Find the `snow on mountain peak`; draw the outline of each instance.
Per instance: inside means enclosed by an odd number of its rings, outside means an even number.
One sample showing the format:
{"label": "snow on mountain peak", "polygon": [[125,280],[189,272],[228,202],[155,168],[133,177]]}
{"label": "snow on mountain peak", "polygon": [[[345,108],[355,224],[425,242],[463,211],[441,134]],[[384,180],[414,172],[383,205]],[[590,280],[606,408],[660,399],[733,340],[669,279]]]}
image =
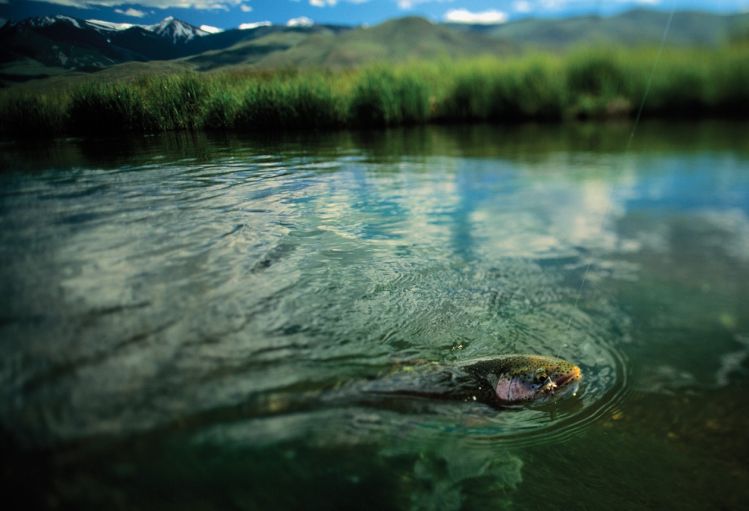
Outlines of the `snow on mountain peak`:
{"label": "snow on mountain peak", "polygon": [[77,28],[81,28],[80,24],[78,22],[75,18],[70,17],[61,15],[58,15],[54,17],[58,20],[66,21],[70,23],[76,27]]}
{"label": "snow on mountain peak", "polygon": [[144,29],[151,31],[157,34],[171,39],[173,43],[186,42],[197,36],[201,36],[208,35],[208,32],[176,19],[170,15],[157,24],[153,25],[143,26]]}
{"label": "snow on mountain peak", "polygon": [[199,28],[200,30],[209,34],[213,34],[223,32],[223,29],[216,27],[208,25],[201,25]]}
{"label": "snow on mountain peak", "polygon": [[51,25],[56,21],[54,17],[48,16],[42,17],[36,17],[30,18],[21,23],[29,24],[29,26],[36,27],[45,27]]}
{"label": "snow on mountain peak", "polygon": [[92,29],[104,35],[117,31],[123,31],[136,27],[153,33],[169,40],[174,44],[185,43],[195,38],[221,32],[219,28],[205,25],[199,28],[177,19],[172,16],[168,16],[158,23],[150,25],[142,25],[127,23],[120,23],[94,19],[84,20],[61,15],[51,16],[34,17],[14,24],[24,26],[39,28],[49,27],[59,23],[68,24],[80,29],[88,30]]}
{"label": "snow on mountain peak", "polygon": [[54,16],[45,16],[28,18],[18,24],[25,24],[32,27],[37,27],[37,28],[50,26],[60,21],[71,24],[77,28],[82,28],[75,18],[61,15]]}
{"label": "snow on mountain peak", "polygon": [[272,26],[272,23],[269,21],[262,21],[258,22],[243,23],[238,26],[238,30],[252,30],[257,28],[264,27]]}
{"label": "snow on mountain peak", "polygon": [[128,23],[119,23],[111,22],[100,20],[93,19],[85,20],[87,24],[98,30],[111,31],[117,31],[126,30],[136,25]]}

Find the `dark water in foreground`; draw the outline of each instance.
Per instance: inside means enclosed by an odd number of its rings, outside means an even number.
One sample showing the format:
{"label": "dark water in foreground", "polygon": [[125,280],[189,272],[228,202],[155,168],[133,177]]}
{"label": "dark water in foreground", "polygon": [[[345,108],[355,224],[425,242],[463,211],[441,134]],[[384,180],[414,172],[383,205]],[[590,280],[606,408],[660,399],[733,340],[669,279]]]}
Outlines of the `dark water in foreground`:
{"label": "dark water in foreground", "polygon": [[[119,509],[739,509],[749,500],[749,142],[746,124],[642,124],[627,152],[629,126],[431,128],[381,133],[347,133],[277,140],[173,136],[136,141],[61,141],[46,147],[3,145],[0,149],[0,408],[1,484],[30,508]],[[445,363],[514,352],[552,354],[578,362],[586,375],[580,394],[558,402],[502,412],[480,404],[389,397],[361,391],[368,383],[381,381],[392,368],[418,359]]]}

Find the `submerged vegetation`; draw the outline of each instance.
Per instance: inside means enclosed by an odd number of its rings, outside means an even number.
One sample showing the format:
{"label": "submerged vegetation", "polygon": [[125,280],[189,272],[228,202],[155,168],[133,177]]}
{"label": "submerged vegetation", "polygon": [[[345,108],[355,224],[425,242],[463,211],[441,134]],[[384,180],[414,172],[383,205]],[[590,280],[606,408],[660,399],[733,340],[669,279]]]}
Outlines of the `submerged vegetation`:
{"label": "submerged vegetation", "polygon": [[103,83],[94,74],[88,82],[64,89],[32,93],[22,87],[10,88],[0,93],[0,129],[7,134],[32,134],[148,132],[199,129],[232,130],[281,129],[321,129],[341,127],[371,127],[434,122],[482,122],[550,121],[574,118],[634,117],[642,106],[644,115],[664,117],[749,116],[749,48],[743,45],[714,50],[667,50],[659,57],[657,50],[583,50],[563,55],[539,54],[527,55],[500,60],[484,58],[458,62],[421,62],[393,67],[375,66],[353,71],[256,72],[251,70],[177,74]]}

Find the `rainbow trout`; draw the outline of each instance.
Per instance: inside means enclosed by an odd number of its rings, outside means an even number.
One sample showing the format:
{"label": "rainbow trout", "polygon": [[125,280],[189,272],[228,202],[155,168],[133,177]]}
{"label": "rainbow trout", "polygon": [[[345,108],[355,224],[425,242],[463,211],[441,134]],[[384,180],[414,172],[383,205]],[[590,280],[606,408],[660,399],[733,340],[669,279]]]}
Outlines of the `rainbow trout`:
{"label": "rainbow trout", "polygon": [[370,382],[363,390],[368,393],[404,395],[483,402],[489,404],[502,406],[511,405],[546,399],[552,396],[575,392],[582,377],[581,368],[565,360],[548,356],[516,354],[493,358],[468,361],[452,366],[448,366],[431,363],[406,366],[376,381]]}

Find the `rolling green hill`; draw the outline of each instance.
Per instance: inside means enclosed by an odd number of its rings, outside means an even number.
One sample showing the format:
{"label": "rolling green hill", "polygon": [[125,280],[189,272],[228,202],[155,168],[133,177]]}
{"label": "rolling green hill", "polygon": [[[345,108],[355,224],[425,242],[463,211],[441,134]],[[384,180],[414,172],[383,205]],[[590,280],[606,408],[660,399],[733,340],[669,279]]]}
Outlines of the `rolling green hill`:
{"label": "rolling green hill", "polygon": [[[313,33],[295,34],[280,32],[243,42],[226,49],[204,53],[184,60],[200,70],[213,69],[225,66],[249,66],[261,68],[302,68],[319,67],[336,69],[354,67],[373,62],[400,62],[417,59],[456,58],[488,54],[501,55],[532,48],[560,50],[586,45],[601,45],[632,47],[660,44],[669,17],[668,13],[646,10],[636,10],[606,18],[591,16],[562,19],[528,19],[496,26],[437,24],[415,17],[392,20],[373,27],[362,27],[346,31],[321,30]],[[726,43],[730,37],[749,25],[749,14],[725,16],[698,12],[676,12],[671,22],[666,44],[670,46],[689,46],[716,47]]]}
{"label": "rolling green hill", "polygon": [[[637,46],[659,44],[668,23],[669,13],[649,10],[634,10],[612,17],[587,16],[565,19],[528,19],[489,28],[472,27],[473,30],[483,32],[489,37],[501,39],[520,45],[563,49],[572,45],[597,44],[603,43],[608,45]],[[668,45],[691,46],[717,46],[726,42],[732,34],[749,23],[749,14],[725,16],[701,12],[675,12],[671,22],[666,42]]]}
{"label": "rolling green hill", "polygon": [[185,63],[200,71],[212,70],[220,67],[242,65],[254,65],[273,54],[286,52],[310,39],[324,39],[335,40],[337,32],[321,27],[313,31],[308,30],[286,31],[273,31],[251,40],[242,41],[227,48],[209,51],[183,59]]}
{"label": "rolling green hill", "polygon": [[370,28],[363,27],[335,36],[331,34],[316,35],[285,51],[269,54],[257,62],[258,67],[280,68],[313,67],[340,68],[354,67],[373,62],[399,62],[417,59],[433,59],[447,57],[453,58],[491,54],[507,53],[512,48],[503,41],[489,39],[479,33],[468,31],[456,31],[445,25],[433,24],[421,18],[411,17],[393,20]]}

